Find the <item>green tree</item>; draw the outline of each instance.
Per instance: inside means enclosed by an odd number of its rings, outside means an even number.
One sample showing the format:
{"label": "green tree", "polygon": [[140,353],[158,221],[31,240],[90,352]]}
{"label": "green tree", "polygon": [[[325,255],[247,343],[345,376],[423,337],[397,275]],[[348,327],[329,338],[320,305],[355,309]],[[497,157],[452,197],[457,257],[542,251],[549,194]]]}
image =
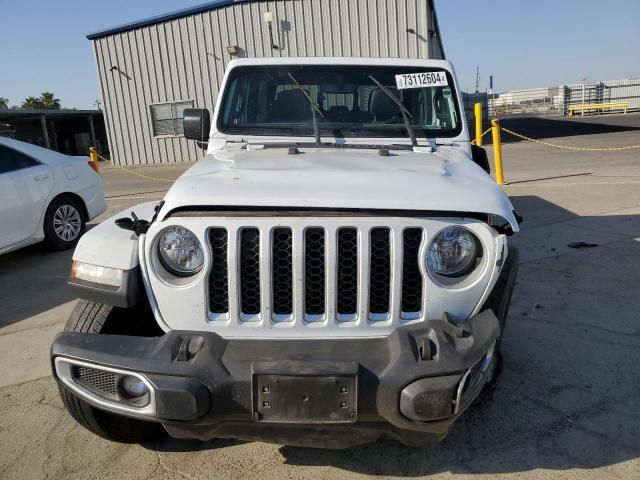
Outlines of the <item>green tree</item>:
{"label": "green tree", "polygon": [[57,97],[56,99],[54,94],[50,92],[43,92],[41,96],[37,97],[31,96],[26,98],[22,105],[22,108],[27,109],[60,109],[61,107],[60,101]]}
{"label": "green tree", "polygon": [[8,104],[9,100],[8,99],[4,97],[0,97],[0,110],[9,108]]}
{"label": "green tree", "polygon": [[30,96],[26,98],[22,104],[22,108],[27,109],[39,109],[43,107],[39,98],[32,96]]}
{"label": "green tree", "polygon": [[43,92],[40,98],[41,103],[43,108],[48,109],[60,109],[61,107],[60,101],[57,97],[56,99],[54,94],[50,92]]}

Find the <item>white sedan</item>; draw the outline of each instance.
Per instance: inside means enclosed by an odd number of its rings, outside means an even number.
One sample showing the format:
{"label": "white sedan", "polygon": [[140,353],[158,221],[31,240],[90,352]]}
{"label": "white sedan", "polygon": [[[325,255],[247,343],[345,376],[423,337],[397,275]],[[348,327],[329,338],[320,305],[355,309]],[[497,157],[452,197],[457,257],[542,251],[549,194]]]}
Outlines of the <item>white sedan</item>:
{"label": "white sedan", "polygon": [[44,240],[53,249],[62,250],[74,247],[84,231],[86,223],[107,209],[100,177],[89,164],[87,157],[68,156],[54,151],[16,140],[0,137],[0,255]]}

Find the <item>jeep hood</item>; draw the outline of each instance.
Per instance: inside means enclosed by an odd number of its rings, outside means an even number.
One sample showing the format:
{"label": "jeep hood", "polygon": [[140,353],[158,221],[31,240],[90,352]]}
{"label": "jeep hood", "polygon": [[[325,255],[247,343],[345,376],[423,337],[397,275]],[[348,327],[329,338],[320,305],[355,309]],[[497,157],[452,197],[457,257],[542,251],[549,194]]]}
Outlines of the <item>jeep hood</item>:
{"label": "jeep hood", "polygon": [[175,210],[224,207],[245,207],[359,209],[429,211],[491,214],[499,216],[508,221],[514,231],[518,231],[518,223],[514,215],[513,207],[503,190],[458,147],[444,146],[431,153],[422,153],[410,151],[392,151],[389,157],[380,157],[377,150],[302,148],[298,155],[289,155],[287,148],[272,148],[249,151],[243,148],[226,148],[209,154],[181,176],[167,193],[160,217],[164,218]]}

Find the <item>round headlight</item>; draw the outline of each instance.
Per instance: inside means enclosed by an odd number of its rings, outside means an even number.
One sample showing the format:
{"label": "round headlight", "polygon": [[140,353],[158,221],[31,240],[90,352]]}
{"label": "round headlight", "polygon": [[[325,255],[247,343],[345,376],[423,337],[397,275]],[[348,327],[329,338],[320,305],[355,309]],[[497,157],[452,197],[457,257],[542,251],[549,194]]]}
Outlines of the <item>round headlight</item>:
{"label": "round headlight", "polygon": [[189,230],[183,227],[177,226],[170,226],[161,231],[158,242],[158,251],[160,260],[164,268],[174,275],[183,277],[193,275],[200,271],[204,263],[204,251],[197,237]]}
{"label": "round headlight", "polygon": [[427,254],[427,266],[429,270],[437,274],[450,277],[463,275],[471,270],[475,264],[478,249],[477,242],[473,234],[468,230],[462,227],[448,227],[438,233],[434,239],[430,243]]}

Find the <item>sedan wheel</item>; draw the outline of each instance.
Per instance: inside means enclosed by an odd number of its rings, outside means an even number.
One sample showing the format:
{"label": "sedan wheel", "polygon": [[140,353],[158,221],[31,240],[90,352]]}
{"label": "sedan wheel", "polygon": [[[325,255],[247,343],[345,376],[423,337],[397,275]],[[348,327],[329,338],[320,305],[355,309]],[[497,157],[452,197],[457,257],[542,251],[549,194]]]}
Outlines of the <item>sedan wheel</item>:
{"label": "sedan wheel", "polygon": [[77,243],[79,239],[85,231],[85,222],[84,207],[79,200],[69,197],[60,197],[53,200],[49,206],[46,213],[43,227],[46,241],[51,248],[57,250],[63,250],[73,248]]}
{"label": "sedan wheel", "polygon": [[61,205],[56,211],[53,217],[53,226],[57,236],[62,240],[66,242],[72,242],[78,238],[82,230],[82,219],[80,214],[74,206],[70,205]]}

